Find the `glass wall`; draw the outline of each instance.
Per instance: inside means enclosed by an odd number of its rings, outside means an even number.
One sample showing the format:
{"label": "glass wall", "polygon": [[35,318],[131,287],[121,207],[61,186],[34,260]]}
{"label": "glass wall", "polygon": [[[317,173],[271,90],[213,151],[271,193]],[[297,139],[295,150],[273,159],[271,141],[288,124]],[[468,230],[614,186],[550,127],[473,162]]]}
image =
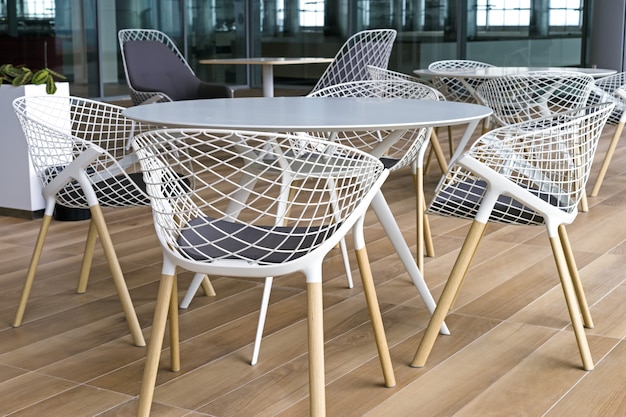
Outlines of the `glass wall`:
{"label": "glass wall", "polygon": [[[128,95],[117,40],[117,31],[124,28],[155,28],[163,31],[172,37],[201,79],[239,86],[260,86],[260,68],[230,65],[200,65],[199,60],[205,58],[260,56],[333,56],[344,41],[355,31],[378,28],[396,28],[398,35],[390,63],[391,69],[409,73],[436,60],[457,58],[474,59],[498,65],[577,66],[586,62],[582,52],[583,12],[588,6],[583,0],[117,0],[0,0],[0,61],[39,67],[47,66],[65,74],[70,81],[72,94],[91,97],[115,97]],[[276,85],[310,88],[325,69],[325,64],[275,67]]]}

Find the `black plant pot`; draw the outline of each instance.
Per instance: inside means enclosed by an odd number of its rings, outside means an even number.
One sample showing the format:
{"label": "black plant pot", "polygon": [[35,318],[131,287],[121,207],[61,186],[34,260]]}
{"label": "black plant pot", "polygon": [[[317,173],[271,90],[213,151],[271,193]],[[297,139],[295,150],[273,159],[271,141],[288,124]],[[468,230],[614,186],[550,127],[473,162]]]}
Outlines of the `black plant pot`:
{"label": "black plant pot", "polygon": [[65,221],[74,221],[87,220],[91,218],[91,214],[89,209],[85,209],[69,208],[58,204],[55,205],[54,220]]}

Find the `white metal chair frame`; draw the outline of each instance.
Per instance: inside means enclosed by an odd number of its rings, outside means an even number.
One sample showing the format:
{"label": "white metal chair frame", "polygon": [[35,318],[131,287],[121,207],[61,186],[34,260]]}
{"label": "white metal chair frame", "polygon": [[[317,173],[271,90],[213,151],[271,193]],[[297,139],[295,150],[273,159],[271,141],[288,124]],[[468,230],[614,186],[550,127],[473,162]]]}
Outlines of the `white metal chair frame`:
{"label": "white metal chair frame", "polygon": [[606,124],[615,125],[614,133],[609,143],[609,146],[603,160],[590,195],[595,198],[598,195],[616,148],[621,137],[626,119],[626,91],[624,87],[626,84],[626,72],[622,72],[595,80],[594,87],[590,96],[589,103],[593,104],[601,102],[611,102],[615,104],[615,108]]}
{"label": "white metal chair frame", "polygon": [[416,367],[424,366],[437,337],[438,328],[452,308],[488,222],[523,225],[545,225],[547,231],[583,364],[584,369],[589,370],[594,367],[583,326],[594,327],[565,227],[575,219],[579,202],[583,195],[600,134],[613,108],[613,104],[605,104],[569,111],[546,118],[498,128],[484,135],[455,162],[438,186],[429,208],[430,213],[473,220],[472,224],[412,363]]}
{"label": "white metal chair frame", "polygon": [[[467,79],[452,77],[436,76],[432,78],[433,86],[443,94],[446,100],[460,102],[476,103],[475,89],[486,79],[476,78]],[[449,72],[452,74],[470,69],[493,67],[493,65],[488,63],[472,60],[443,60],[432,62],[428,67],[429,70],[440,72]],[[449,125],[448,129],[449,147],[451,159],[456,157],[462,150],[455,152],[454,142],[452,138],[452,129]],[[483,131],[487,130],[488,119],[483,121]],[[460,147],[465,146],[461,142]]]}
{"label": "white metal chair frame", "polygon": [[548,117],[554,114],[583,107],[587,104],[594,81],[590,75],[568,71],[538,71],[533,72],[508,75],[491,79],[484,82],[476,88],[476,94],[482,103],[493,110],[492,118],[497,126],[504,126],[529,120]]}
{"label": "white metal chair frame", "polygon": [[372,29],[358,32],[350,37],[342,46],[313,88],[311,92],[313,92],[332,85],[352,81],[367,80],[369,77],[367,66],[371,65],[376,67],[387,68],[397,33],[395,29]]}
{"label": "white metal chair frame", "polygon": [[[584,107],[587,103],[594,83],[593,77],[586,74],[569,71],[538,71],[526,73],[513,74],[488,80],[476,88],[476,96],[487,106],[494,110],[491,118],[498,127],[546,117],[563,112]],[[588,212],[588,202],[585,193],[581,200],[581,211]]]}
{"label": "white metal chair frame", "polygon": [[[468,79],[463,81],[457,78],[451,77],[435,76],[433,79],[433,86],[443,93],[447,100],[451,101],[466,102],[477,102],[473,93],[464,83],[470,86],[470,88],[475,90],[485,79]],[[433,71],[454,73],[469,69],[493,67],[493,65],[483,62],[472,60],[441,60],[430,63],[428,69]]]}
{"label": "white metal chair frame", "polygon": [[[139,404],[138,416],[147,416],[150,411],[167,318],[169,314],[171,363],[172,370],[180,369],[176,284],[176,271],[178,267],[211,275],[258,278],[302,272],[306,276],[308,301],[310,395],[311,416],[323,416],[325,412],[324,356],[322,290],[322,263],[326,254],[352,229],[356,251],[386,385],[393,386],[395,381],[362,233],[363,215],[389,173],[378,159],[360,151],[340,144],[310,138],[304,142],[299,136],[254,132],[228,132],[217,130],[183,129],[164,129],[136,135],[133,145],[139,157],[152,206],[155,228],[163,249],[163,267]],[[241,181],[251,172],[258,173],[250,182]]]}
{"label": "white metal chair frame", "polygon": [[144,346],[145,342],[106,224],[101,207],[124,207],[149,205],[149,199],[143,189],[140,169],[129,142],[133,135],[149,127],[125,118],[122,114],[122,107],[82,98],[45,95],[40,97],[21,97],[15,100],[13,105],[25,135],[32,164],[43,187],[43,194],[46,206],[40,230],[32,256],[20,301],[13,325],[18,328],[21,324],[56,204],[75,209],[89,209],[92,216],[90,222],[78,284],[77,292],[83,294],[86,290],[97,237],[100,239],[135,345]]}
{"label": "white metal chair frame", "polygon": [[[392,173],[408,166],[412,167],[416,195],[417,255],[418,268],[424,273],[424,254],[435,255],[427,220],[421,208],[425,208],[423,184],[423,159],[426,148],[425,143],[430,136],[432,129],[413,129],[413,130],[389,132],[384,131],[364,132],[341,132],[332,135],[333,140],[365,151],[380,158]],[[330,86],[309,94],[309,97],[374,97],[392,99],[411,99],[438,100],[440,96],[436,90],[422,83],[409,80],[388,79],[390,80],[372,80],[348,82]]]}
{"label": "white metal chair frame", "polygon": [[[396,80],[403,81],[407,81],[419,83],[432,87],[438,96],[439,101],[446,101],[446,97],[429,82],[420,78],[399,72],[383,68],[368,65],[367,68],[371,79],[375,80],[390,81]],[[447,163],[434,128],[429,139],[431,146],[431,152],[429,155],[429,161],[432,154],[434,154],[442,172],[447,172]],[[449,143],[451,154],[453,151],[452,137],[449,134]],[[429,167],[427,161],[424,171],[428,172]]]}
{"label": "white metal chair frame", "polygon": [[[329,134],[313,133],[296,135],[299,141],[306,143],[309,138],[317,137],[323,139],[330,137],[334,141],[378,156],[392,172],[423,158],[423,144],[429,129],[419,129],[405,132],[395,131],[389,139],[385,139],[391,132],[344,132]],[[423,84],[399,80],[383,81],[365,80],[339,84],[321,90],[309,96],[321,96],[395,98],[416,98],[437,100],[437,91]],[[424,246],[430,255],[434,253],[427,222],[422,211],[417,210],[418,259],[419,279],[414,283],[430,310],[434,310],[434,300],[422,278]],[[259,319],[251,362],[253,366],[258,360],[264,325],[270,298],[273,277],[266,277],[259,315]],[[197,274],[192,281],[181,303],[181,308],[186,308],[196,293],[203,279],[202,274]],[[422,169],[418,169],[415,179],[417,207],[424,206]],[[351,270],[345,240],[341,239],[339,243],[347,276],[349,288],[352,288]],[[253,185],[256,170],[268,168],[261,164],[249,166],[254,169],[244,181]],[[399,255],[406,266],[414,262],[411,256],[400,251]],[[284,186],[288,188],[297,179],[283,174]],[[233,202],[227,211],[235,217],[238,210]],[[243,202],[249,195],[240,190],[240,198]],[[326,175],[325,173],[311,172],[310,175]],[[442,327],[445,334],[448,328]],[[385,149],[380,145],[385,144]]]}

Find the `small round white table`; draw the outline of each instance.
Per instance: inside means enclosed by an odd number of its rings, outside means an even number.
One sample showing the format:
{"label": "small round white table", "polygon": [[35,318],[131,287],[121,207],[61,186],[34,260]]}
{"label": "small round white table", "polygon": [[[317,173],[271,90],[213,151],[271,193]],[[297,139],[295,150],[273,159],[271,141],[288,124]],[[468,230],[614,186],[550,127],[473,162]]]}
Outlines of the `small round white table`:
{"label": "small round white table", "polygon": [[274,93],[274,86],[273,67],[277,65],[295,65],[327,63],[333,62],[334,58],[314,57],[261,57],[257,58],[232,58],[204,59],[199,61],[200,64],[244,65],[262,65],[262,77],[263,95],[266,97],[273,97]]}

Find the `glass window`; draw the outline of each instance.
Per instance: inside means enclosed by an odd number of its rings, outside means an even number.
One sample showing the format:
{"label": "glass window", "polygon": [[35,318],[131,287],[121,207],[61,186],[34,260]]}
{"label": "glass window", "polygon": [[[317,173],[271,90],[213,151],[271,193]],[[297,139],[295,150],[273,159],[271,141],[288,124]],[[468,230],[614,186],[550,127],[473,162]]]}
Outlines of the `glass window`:
{"label": "glass window", "polygon": [[306,27],[324,27],[324,0],[300,0],[300,8],[301,12],[300,15],[301,17],[300,22],[301,26]]}
{"label": "glass window", "polygon": [[477,25],[484,28],[508,26],[527,26],[530,24],[531,8],[530,0],[502,0],[477,0],[477,11],[476,15]]}
{"label": "glass window", "polygon": [[549,15],[550,21],[550,26],[561,26],[580,27],[582,24],[582,0],[550,0],[550,11]]}
{"label": "glass window", "polygon": [[17,10],[18,16],[26,18],[35,19],[48,18],[54,18],[55,14],[55,0],[28,0],[17,3]]}

